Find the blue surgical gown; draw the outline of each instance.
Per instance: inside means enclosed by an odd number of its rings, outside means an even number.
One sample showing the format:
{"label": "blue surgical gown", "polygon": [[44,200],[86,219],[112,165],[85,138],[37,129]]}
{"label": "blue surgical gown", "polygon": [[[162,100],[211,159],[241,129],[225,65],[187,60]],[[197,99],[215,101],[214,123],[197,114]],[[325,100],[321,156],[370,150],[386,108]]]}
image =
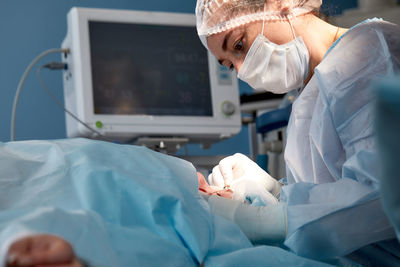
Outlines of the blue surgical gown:
{"label": "blue surgical gown", "polygon": [[365,21],[347,31],[329,50],[321,62],[315,69],[314,75],[295,101],[287,130],[288,134],[285,156],[288,185],[283,187],[280,199],[287,203],[288,231],[285,245],[297,254],[312,258],[328,258],[347,254],[368,244],[395,237],[394,231],[382,208],[378,181],[376,144],[373,122],[374,95],[370,87],[375,79],[394,75],[400,73],[400,27],[378,19]]}
{"label": "blue surgical gown", "polygon": [[326,266],[325,264],[303,258],[279,248],[266,246],[254,247],[237,226],[231,222],[211,214],[207,202],[199,196],[196,172],[190,163],[180,159],[158,153],[145,148],[127,145],[120,145],[84,139],[72,139],[49,141],[28,141],[5,143],[0,143],[0,266],[4,265],[4,257],[9,244],[18,237],[38,233],[48,233],[58,235],[70,242],[78,256],[89,262],[90,266],[197,266],[204,262],[206,266]]}

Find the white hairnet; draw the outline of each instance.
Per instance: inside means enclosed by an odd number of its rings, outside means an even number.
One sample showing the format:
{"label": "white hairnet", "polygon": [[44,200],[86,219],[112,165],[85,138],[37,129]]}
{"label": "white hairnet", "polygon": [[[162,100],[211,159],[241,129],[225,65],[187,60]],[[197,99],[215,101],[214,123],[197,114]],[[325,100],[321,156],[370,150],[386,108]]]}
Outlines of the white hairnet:
{"label": "white hairnet", "polygon": [[[228,30],[251,22],[265,19],[265,21],[272,20],[281,20],[307,13],[319,8],[322,4],[322,0],[197,0],[196,10],[197,26],[198,36],[207,36]],[[264,4],[266,8],[264,13]]]}

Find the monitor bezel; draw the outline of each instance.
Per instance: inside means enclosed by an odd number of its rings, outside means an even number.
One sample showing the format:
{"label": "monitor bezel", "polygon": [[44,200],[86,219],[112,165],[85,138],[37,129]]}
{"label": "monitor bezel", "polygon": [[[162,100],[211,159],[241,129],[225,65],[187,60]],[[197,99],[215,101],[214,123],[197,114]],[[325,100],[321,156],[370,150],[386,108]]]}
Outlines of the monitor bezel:
{"label": "monitor bezel", "polygon": [[[72,72],[75,74],[74,81],[75,88],[79,88],[83,90],[76,90],[76,111],[81,119],[89,125],[95,126],[96,122],[101,121],[105,127],[99,130],[105,132],[124,132],[132,131],[130,125],[135,125],[133,131],[175,135],[200,134],[217,134],[222,132],[236,134],[240,129],[240,113],[238,89],[238,82],[235,73],[232,73],[232,85],[218,85],[217,77],[211,73],[217,73],[219,67],[216,59],[211,53],[207,51],[212,103],[213,116],[171,116],[135,115],[95,114],[93,99],[89,28],[89,21],[117,23],[129,23],[155,25],[165,25],[191,27],[195,27],[195,14],[189,14],[124,10],[110,10],[74,7],[69,14],[69,28],[71,41],[71,51],[73,58]],[[230,101],[237,107],[235,114],[228,116],[221,111],[221,104],[225,101]],[[78,132],[90,133],[85,126],[78,124]],[[81,88],[91,88],[85,91]]]}

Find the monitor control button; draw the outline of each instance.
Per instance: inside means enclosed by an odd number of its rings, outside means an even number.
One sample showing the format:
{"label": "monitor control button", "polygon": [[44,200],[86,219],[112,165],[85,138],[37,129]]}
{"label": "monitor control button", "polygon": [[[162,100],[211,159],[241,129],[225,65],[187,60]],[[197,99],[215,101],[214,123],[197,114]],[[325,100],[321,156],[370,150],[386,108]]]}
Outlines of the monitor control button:
{"label": "monitor control button", "polygon": [[232,102],[228,101],[223,101],[225,102],[222,102],[221,106],[221,110],[224,115],[229,116],[233,115],[235,112],[235,106]]}

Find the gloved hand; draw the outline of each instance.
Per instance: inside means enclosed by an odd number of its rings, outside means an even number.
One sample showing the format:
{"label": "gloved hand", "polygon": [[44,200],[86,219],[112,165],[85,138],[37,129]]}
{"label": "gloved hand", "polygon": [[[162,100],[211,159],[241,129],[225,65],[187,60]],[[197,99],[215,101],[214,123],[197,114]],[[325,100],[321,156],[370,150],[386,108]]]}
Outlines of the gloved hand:
{"label": "gloved hand", "polygon": [[[220,188],[229,187],[233,192],[233,199],[239,200],[248,194],[254,194],[263,190],[269,192],[270,196],[266,193],[264,197],[267,203],[276,203],[275,199],[280,195],[281,186],[278,181],[273,178],[263,170],[254,162],[246,156],[239,153],[233,155],[222,159],[218,165],[214,167],[212,173],[209,175],[208,180],[211,186],[215,186]],[[255,190],[256,192],[251,192]]]}
{"label": "gloved hand", "polygon": [[270,204],[260,207],[249,206],[240,202],[213,195],[208,198],[208,202],[212,213],[225,218],[237,224],[246,235],[252,243],[259,244],[276,244],[284,241],[287,235],[287,221],[286,204],[281,203],[275,204]]}

